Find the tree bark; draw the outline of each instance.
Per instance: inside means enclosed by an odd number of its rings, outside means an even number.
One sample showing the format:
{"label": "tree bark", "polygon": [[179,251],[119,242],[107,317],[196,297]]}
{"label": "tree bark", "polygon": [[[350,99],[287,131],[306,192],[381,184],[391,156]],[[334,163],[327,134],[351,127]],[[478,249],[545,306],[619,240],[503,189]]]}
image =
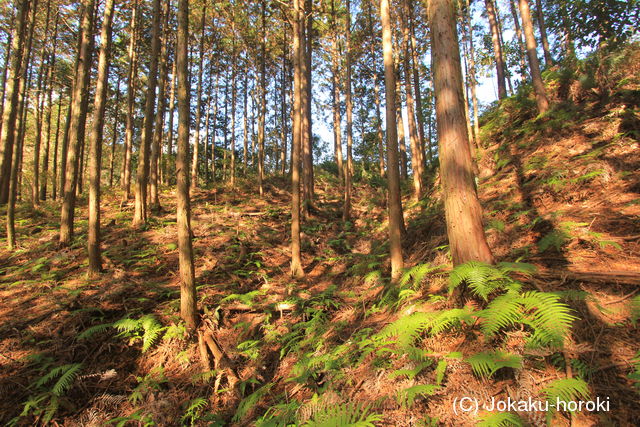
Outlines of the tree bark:
{"label": "tree bark", "polygon": [[171,174],[169,170],[172,163],[173,153],[174,118],[176,83],[176,62],[174,59],[172,67],[172,75],[169,108],[169,116],[167,140],[167,153],[166,157],[167,159],[164,163],[165,173],[164,171],[165,184],[169,184],[169,178]]}
{"label": "tree bark", "polygon": [[436,98],[436,114],[438,133],[441,176],[443,191],[448,238],[454,266],[471,260],[475,260],[493,263],[493,257],[487,244],[482,223],[482,214],[475,188],[471,154],[469,148],[469,138],[465,124],[462,88],[462,76],[453,0],[432,0],[427,7],[431,32],[434,78],[434,87]]}
{"label": "tree bark", "polygon": [[387,156],[389,231],[391,270],[391,278],[394,283],[398,281],[403,269],[402,240],[403,218],[400,191],[400,176],[398,162],[398,143],[396,117],[396,80],[393,51],[389,6],[389,0],[380,0],[380,12],[382,28],[382,39],[385,74],[386,112]]}
{"label": "tree bark", "polygon": [[54,27],[52,51],[49,56],[48,79],[49,83],[47,99],[47,114],[46,119],[47,127],[43,159],[42,166],[42,178],[39,191],[39,197],[42,201],[46,200],[48,176],[49,174],[49,164],[51,140],[51,130],[53,106],[53,101],[52,97],[54,86],[53,72],[55,68],[57,47],[57,43],[60,14],[57,12]]}
{"label": "tree bark", "polygon": [[352,188],[353,166],[353,110],[351,80],[351,27],[350,0],[346,0],[346,50],[345,54],[346,58],[346,75],[345,90],[346,112],[347,153],[347,158],[345,174],[344,198],[343,213],[342,218],[344,222],[351,220],[351,208]]}
{"label": "tree bark", "polygon": [[260,72],[260,105],[258,129],[258,178],[259,194],[262,198],[264,194],[264,187],[263,183],[264,179],[264,151],[265,129],[266,101],[266,44],[267,40],[266,17],[266,0],[261,0],[261,7],[262,30],[261,49]]}
{"label": "tree bark", "polygon": [[147,194],[150,168],[150,150],[153,139],[154,115],[158,74],[158,59],[160,51],[160,0],[154,0],[153,5],[153,19],[151,39],[151,53],[148,77],[148,83],[145,106],[145,111],[137,171],[135,194],[135,200],[133,222],[133,227],[138,227],[146,223],[148,216]]}
{"label": "tree bark", "polygon": [[118,136],[119,109],[120,99],[120,76],[118,76],[116,87],[116,95],[113,114],[114,114],[112,133],[112,141],[109,166],[109,185],[110,189],[113,185],[113,181],[115,162],[115,154]]}
{"label": "tree bark", "polygon": [[334,0],[331,1],[332,15],[332,22],[334,26],[334,31],[332,31],[332,38],[331,42],[332,50],[332,97],[333,119],[334,153],[335,160],[338,168],[338,175],[340,183],[344,183],[344,171],[342,147],[341,125],[340,102],[340,79],[339,74],[340,70],[340,54],[338,48],[337,22],[336,21]]}
{"label": "tree bark", "polygon": [[303,73],[302,64],[305,59],[304,45],[301,43],[303,22],[304,17],[300,5],[301,0],[293,0],[293,17],[292,21],[293,45],[294,86],[293,109],[292,161],[291,165],[292,175],[292,203],[291,214],[292,218],[291,223],[291,263],[290,272],[292,277],[299,278],[304,277],[304,272],[301,261],[300,222],[300,157],[302,137],[302,112],[301,103],[303,95],[301,82]]}
{"label": "tree bark", "polygon": [[130,31],[130,40],[128,48],[128,57],[129,61],[128,74],[127,105],[127,110],[123,167],[121,178],[121,184],[124,190],[123,199],[125,202],[130,198],[131,180],[131,161],[134,138],[134,115],[136,84],[138,71],[137,50],[138,29],[137,26],[138,0],[134,0],[131,18]]}
{"label": "tree bark", "polygon": [[308,218],[313,204],[314,195],[313,174],[313,137],[311,116],[312,72],[311,66],[312,58],[312,42],[313,38],[312,29],[312,0],[305,0],[302,25],[303,26],[301,43],[304,53],[304,60],[302,64],[302,78],[301,82],[303,95],[301,107],[302,109],[302,152],[303,174],[303,212],[306,218]]}
{"label": "tree bark", "polygon": [[84,134],[84,127],[86,119],[86,110],[87,102],[83,102],[83,95],[87,92],[92,56],[91,45],[93,36],[94,0],[83,0],[84,9],[82,19],[80,48],[71,104],[71,111],[69,129],[69,142],[65,174],[63,201],[61,210],[60,229],[60,235],[59,240],[62,245],[69,245],[73,236],[74,216],[78,167],[78,155]]}
{"label": "tree bark", "polygon": [[519,56],[520,67],[521,81],[524,83],[526,80],[526,66],[525,59],[526,51],[523,39],[522,29],[521,28],[518,14],[516,8],[515,4],[515,0],[509,0],[509,4],[517,38],[519,50]]}
{"label": "tree bark", "polygon": [[498,97],[500,100],[507,97],[506,83],[505,66],[503,59],[502,47],[500,42],[498,25],[496,15],[496,10],[494,6],[493,0],[485,0],[492,40],[494,55],[494,59],[496,64],[496,68],[498,91]]}
{"label": "tree bark", "polygon": [[468,34],[469,50],[469,72],[473,110],[474,146],[479,147],[479,133],[480,135],[479,124],[478,102],[477,93],[477,80],[476,76],[475,53],[473,34],[473,28],[471,23],[470,8],[470,4],[469,0],[466,0],[465,21],[465,26]]}
{"label": "tree bark", "polygon": [[536,0],[536,7],[538,24],[540,32],[541,40],[545,61],[545,66],[548,67],[553,65],[553,60],[550,52],[550,48],[547,35],[545,22],[544,17],[544,13],[541,0]]}
{"label": "tree bark", "polygon": [[190,204],[188,166],[189,142],[190,110],[187,51],[188,53],[188,22],[189,0],[178,0],[178,27],[176,51],[178,90],[178,133],[176,167],[177,181],[177,213],[179,260],[181,284],[181,316],[189,330],[193,332],[197,328],[195,274],[190,222]]}
{"label": "tree bark", "polygon": [[2,132],[0,136],[0,157],[2,161],[0,168],[0,204],[4,204],[8,202],[9,188],[9,183],[11,176],[12,161],[14,158],[14,151],[15,133],[18,109],[19,89],[19,84],[21,77],[21,68],[23,52],[23,47],[26,33],[27,19],[31,3],[29,0],[23,0],[17,3],[18,9],[15,24],[11,37],[12,41],[9,72],[4,89],[5,100],[3,112],[3,121]]}
{"label": "tree bark", "polygon": [[191,188],[194,189],[198,187],[198,172],[200,137],[201,106],[203,71],[204,46],[205,34],[206,12],[206,2],[203,2],[200,29],[199,57],[198,64],[198,76],[196,92],[196,112],[194,138],[192,163],[191,164]]}
{"label": "tree bark", "polygon": [[540,114],[545,113],[549,108],[549,102],[547,97],[545,87],[541,75],[539,62],[537,54],[537,47],[534,35],[533,27],[528,0],[519,0],[519,8],[523,26],[531,75],[538,109]]}
{"label": "tree bark", "polygon": [[114,0],[106,0],[100,38],[101,42],[98,64],[98,72],[95,95],[94,108],[94,117],[90,139],[90,154],[89,158],[90,164],[89,205],[88,254],[89,260],[88,277],[94,277],[101,272],[102,268],[100,242],[101,244],[100,229],[100,186],[103,130],[108,84],[110,48],[111,48],[112,21],[114,6]]}

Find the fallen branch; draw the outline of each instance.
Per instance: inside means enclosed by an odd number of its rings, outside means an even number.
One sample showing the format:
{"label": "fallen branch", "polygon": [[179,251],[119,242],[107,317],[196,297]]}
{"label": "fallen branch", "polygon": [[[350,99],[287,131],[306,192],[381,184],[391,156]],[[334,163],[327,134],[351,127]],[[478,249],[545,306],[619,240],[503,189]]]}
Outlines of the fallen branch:
{"label": "fallen branch", "polygon": [[559,280],[564,281],[568,280],[598,283],[611,283],[631,285],[640,285],[640,273],[637,272],[623,271],[597,272],[581,271],[555,270],[548,270],[550,271],[541,272],[537,274],[538,277],[549,280]]}

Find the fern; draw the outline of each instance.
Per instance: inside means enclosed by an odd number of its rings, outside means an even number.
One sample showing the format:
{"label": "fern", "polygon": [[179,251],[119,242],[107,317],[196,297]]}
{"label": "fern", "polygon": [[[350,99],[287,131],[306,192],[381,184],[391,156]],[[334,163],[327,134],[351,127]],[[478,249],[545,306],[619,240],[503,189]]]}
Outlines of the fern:
{"label": "fern", "polygon": [[468,285],[472,292],[481,297],[483,300],[488,301],[489,295],[499,290],[518,291],[521,289],[521,284],[510,277],[508,273],[517,272],[527,275],[532,275],[535,271],[535,266],[524,263],[499,263],[495,266],[486,263],[475,261],[469,262],[456,266],[449,276],[449,290],[450,292],[464,282]]}
{"label": "fern", "polygon": [[491,336],[496,334],[500,329],[509,327],[517,323],[520,319],[520,304],[518,300],[518,295],[513,293],[508,293],[497,297],[490,302],[486,309],[482,310],[479,315],[482,319],[481,328],[486,335]]}
{"label": "fern", "polygon": [[500,412],[493,414],[488,414],[482,417],[481,416],[481,420],[477,425],[477,427],[510,427],[515,426],[519,427],[524,426],[524,424],[520,417],[516,414],[508,412]]}
{"label": "fern", "polygon": [[267,383],[245,398],[240,402],[238,406],[235,414],[233,418],[233,422],[238,422],[242,421],[264,396],[268,394],[270,390],[273,386],[273,383]]}
{"label": "fern", "polygon": [[147,314],[138,319],[124,318],[114,322],[112,326],[118,330],[121,336],[133,336],[134,339],[141,339],[143,344],[142,349],[143,353],[150,349],[153,345],[167,328],[162,326],[153,315]]}
{"label": "fern", "polygon": [[435,372],[436,372],[436,383],[437,385],[441,385],[445,375],[447,366],[448,363],[446,359],[443,359],[438,362]]}
{"label": "fern", "polygon": [[554,294],[535,291],[531,291],[522,295],[520,301],[525,311],[524,323],[528,323],[534,330],[533,336],[531,337],[530,344],[537,345],[561,346],[565,337],[568,335],[572,322],[577,318],[570,314],[571,310],[567,305],[561,302],[559,297]]}
{"label": "fern", "polygon": [[567,378],[554,381],[542,390],[549,402],[555,405],[559,401],[569,402],[575,400],[588,400],[590,395],[589,389],[587,384],[584,380],[576,378]]}
{"label": "fern", "polygon": [[188,421],[189,425],[193,426],[200,417],[203,410],[208,405],[208,401],[202,397],[191,400],[189,403],[187,409],[181,419],[183,424],[183,425]]}
{"label": "fern", "polygon": [[95,335],[104,332],[109,329],[113,327],[113,323],[108,323],[104,324],[100,324],[88,328],[84,331],[76,336],[76,339],[81,340],[92,338]]}
{"label": "fern", "polygon": [[631,361],[633,365],[634,369],[634,371],[628,375],[629,380],[630,379],[634,382],[634,386],[640,391],[640,350]]}
{"label": "fern", "polygon": [[344,426],[361,427],[375,427],[374,422],[383,420],[380,414],[371,413],[369,406],[362,406],[352,403],[347,404],[327,405],[321,410],[315,413],[312,419],[308,420],[303,426],[308,427],[340,427]]}
{"label": "fern", "polygon": [[398,284],[400,288],[405,288],[409,284],[413,289],[418,288],[421,283],[427,274],[431,273],[435,271],[439,270],[444,266],[433,266],[427,262],[423,264],[419,264],[405,271],[401,277]]}
{"label": "fern", "polygon": [[631,300],[630,309],[631,316],[630,317],[632,323],[635,327],[639,318],[640,320],[640,295],[637,295]]}
{"label": "fern", "polygon": [[407,388],[398,392],[397,400],[400,405],[404,408],[411,407],[415,401],[418,396],[429,396],[434,394],[439,388],[439,386],[431,384],[422,384]]}
{"label": "fern", "polygon": [[424,362],[418,363],[416,367],[412,369],[399,369],[394,371],[389,374],[389,378],[391,379],[395,378],[399,376],[405,376],[409,379],[413,380],[420,372],[431,365],[433,361],[429,360]]}
{"label": "fern", "polygon": [[500,368],[507,368],[520,369],[522,366],[522,358],[519,356],[498,350],[493,352],[483,352],[475,354],[467,358],[466,360],[471,366],[474,373],[479,376],[487,378],[492,377]]}

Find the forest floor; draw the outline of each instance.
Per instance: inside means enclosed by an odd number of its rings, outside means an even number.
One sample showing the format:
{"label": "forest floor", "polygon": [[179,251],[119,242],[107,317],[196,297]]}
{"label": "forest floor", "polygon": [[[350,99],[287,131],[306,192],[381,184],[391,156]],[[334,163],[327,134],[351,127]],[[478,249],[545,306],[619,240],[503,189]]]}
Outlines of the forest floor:
{"label": "forest floor", "polygon": [[[588,390],[570,397],[609,399],[610,412],[511,412],[524,423],[543,426],[547,415],[554,425],[636,425],[640,412],[640,338],[636,322],[640,316],[640,105],[637,91],[604,102],[586,98],[576,107],[561,106],[542,118],[529,117],[520,104],[507,102],[483,124],[483,140],[493,142],[480,152],[478,190],[484,210],[488,242],[499,262],[526,262],[538,267],[534,275],[515,274],[526,289],[552,292],[571,308],[576,319],[562,350],[526,347],[527,327],[504,328],[500,341],[483,334],[476,321],[412,337],[427,357],[415,359],[391,345],[379,345],[380,333],[391,324],[417,313],[441,313],[456,306],[447,289],[450,266],[442,205],[437,189],[416,203],[405,197],[406,234],[403,243],[407,267],[413,267],[394,288],[387,286],[388,266],[385,191],[379,180],[362,178],[355,184],[352,222],[342,223],[338,178],[319,168],[316,174],[316,210],[302,225],[305,278],[297,282],[289,277],[290,198],[287,179],[271,177],[261,198],[251,180],[192,192],[192,221],[199,308],[204,322],[230,360],[230,367],[204,372],[198,347],[179,322],[179,285],[173,189],[162,192],[162,210],[153,214],[146,229],[131,228],[132,204],[121,206],[119,192],[106,192],[103,202],[104,274],[97,280],[86,279],[86,200],[80,199],[73,246],[59,251],[57,244],[59,206],[49,201],[34,209],[25,204],[18,207],[19,251],[0,250],[0,423],[6,424],[23,412],[16,425],[103,425],[109,421],[122,425],[300,425],[332,417],[334,426],[361,419],[388,426],[433,425],[475,425],[488,411],[455,412],[455,402],[464,396],[480,400],[544,400],[553,381],[577,378],[588,384]],[[490,375],[479,375],[468,360],[474,355],[499,348],[519,359],[520,363],[496,365]],[[466,296],[465,308],[482,308],[484,302]]]}

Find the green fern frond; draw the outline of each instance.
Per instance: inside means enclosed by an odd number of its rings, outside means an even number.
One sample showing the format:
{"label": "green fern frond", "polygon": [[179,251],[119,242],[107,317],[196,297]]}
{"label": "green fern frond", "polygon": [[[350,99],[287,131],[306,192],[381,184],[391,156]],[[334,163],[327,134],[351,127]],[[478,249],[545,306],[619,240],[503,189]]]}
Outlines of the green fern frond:
{"label": "green fern frond", "polygon": [[467,358],[466,361],[470,364],[473,371],[476,375],[487,378],[492,377],[500,368],[507,368],[520,369],[522,366],[522,358],[519,356],[498,350],[491,352],[483,352],[475,354]]}
{"label": "green fern frond", "polygon": [[255,392],[254,392],[243,399],[239,404],[233,419],[234,422],[238,422],[242,421],[264,396],[268,394],[270,390],[273,386],[273,383],[268,383],[257,389]]}
{"label": "green fern frond", "polygon": [[154,316],[150,315],[145,315],[140,319],[140,323],[144,331],[143,338],[143,342],[142,353],[146,352],[158,339],[165,328],[156,320]]}
{"label": "green fern frond", "polygon": [[303,426],[308,427],[340,427],[344,426],[359,427],[375,427],[374,422],[383,420],[380,414],[371,413],[369,406],[362,406],[352,403],[329,406],[329,405],[314,414],[313,418],[306,422]]}
{"label": "green fern frond", "polygon": [[140,328],[140,324],[139,320],[135,319],[127,318],[123,318],[113,323],[113,327],[114,327],[120,332],[134,332]]}
{"label": "green fern frond", "polygon": [[194,422],[199,418],[202,411],[209,403],[206,399],[200,397],[190,401],[188,405],[187,409],[181,419],[183,424],[188,420],[190,425],[194,425]]}
{"label": "green fern frond", "polygon": [[439,389],[439,386],[431,384],[422,384],[407,388],[398,392],[397,400],[400,405],[404,407],[411,407],[415,401],[415,400],[419,395],[424,397],[432,395]]}
{"label": "green fern frond", "polygon": [[631,317],[632,324],[635,326],[637,322],[640,317],[640,295],[636,295],[631,301],[630,309]]}
{"label": "green fern frond", "polygon": [[74,364],[64,365],[66,368],[58,380],[51,389],[52,393],[56,396],[61,396],[70,388],[82,367],[81,363]]}
{"label": "green fern frond", "polygon": [[486,335],[491,336],[496,334],[499,330],[513,325],[520,320],[520,304],[518,295],[510,292],[495,298],[490,302],[486,309],[482,310],[478,314],[482,319],[481,329]]}
{"label": "green fern frond", "polygon": [[588,400],[590,396],[588,385],[584,380],[576,378],[567,378],[554,381],[542,390],[549,402],[554,404],[558,401],[562,401],[567,402],[575,400]]}
{"label": "green fern frond", "polygon": [[496,266],[481,262],[475,261],[469,262],[456,266],[449,276],[449,290],[450,292],[462,283],[466,282],[469,288],[477,295],[488,302],[489,295],[498,290],[504,290],[519,291],[521,287],[520,283],[510,278],[508,273],[515,271],[531,274],[533,267],[523,263],[501,263]]}
{"label": "green fern frond", "polygon": [[93,326],[88,328],[84,331],[76,336],[76,339],[81,340],[88,339],[113,327],[114,323],[104,323],[106,324],[101,324]]}
{"label": "green fern frond", "polygon": [[394,371],[389,374],[389,379],[393,379],[400,376],[405,376],[412,380],[423,370],[431,365],[432,365],[432,361],[430,360],[425,362],[419,363],[415,368],[411,369],[399,369]]}
{"label": "green fern frond", "polygon": [[479,427],[519,427],[524,426],[522,419],[516,414],[508,412],[500,412],[493,414],[488,414],[482,417],[480,422],[476,425]]}
{"label": "green fern frond", "polygon": [[432,335],[437,335],[447,329],[449,329],[464,322],[468,324],[473,323],[473,316],[475,312],[469,307],[465,307],[460,309],[453,309],[441,311],[433,320],[429,326],[431,336]]}
{"label": "green fern frond", "polygon": [[437,385],[441,385],[445,375],[447,366],[448,363],[446,359],[443,359],[438,362],[435,372],[436,372],[436,383]]}
{"label": "green fern frond", "polygon": [[537,267],[534,265],[529,263],[515,262],[499,262],[496,266],[504,275],[514,272],[517,272],[526,276],[530,276],[534,275],[537,271]]}
{"label": "green fern frond", "polygon": [[433,312],[431,313],[417,312],[407,316],[402,317],[390,324],[386,326],[377,334],[371,338],[375,341],[381,341],[394,336],[397,337],[397,343],[402,347],[407,347],[413,343],[418,338],[420,334],[428,328],[434,318],[436,317],[437,313]]}
{"label": "green fern frond", "polygon": [[534,330],[534,332],[530,340],[530,344],[537,345],[561,346],[564,340],[568,335],[572,324],[577,318],[570,314],[572,310],[565,304],[560,301],[560,297],[554,294],[535,291],[530,291],[521,296],[520,301],[525,311],[525,316]]}
{"label": "green fern frond", "polygon": [[423,264],[419,264],[405,271],[402,275],[400,279],[399,284],[400,288],[404,288],[409,284],[414,288],[418,288],[421,282],[422,282],[426,275],[442,268],[442,266],[433,266],[427,262]]}

